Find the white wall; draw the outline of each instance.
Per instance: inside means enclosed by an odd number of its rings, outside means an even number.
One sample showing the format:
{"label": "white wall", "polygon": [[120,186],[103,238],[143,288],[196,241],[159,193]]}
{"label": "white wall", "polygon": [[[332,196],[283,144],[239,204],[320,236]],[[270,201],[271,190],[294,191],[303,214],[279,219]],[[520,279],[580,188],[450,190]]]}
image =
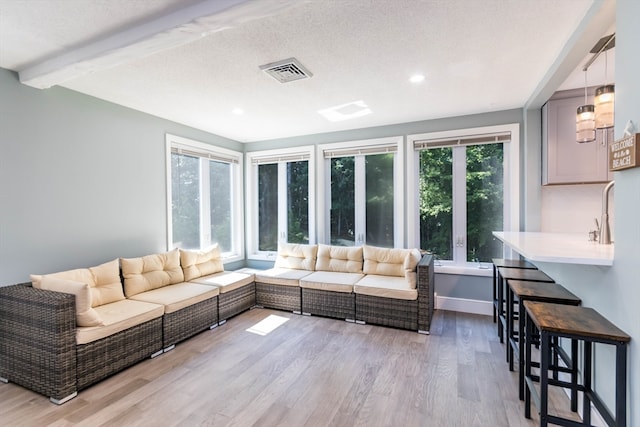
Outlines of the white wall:
{"label": "white wall", "polygon": [[0,68],[0,285],[28,281],[30,273],[45,273],[95,265],[120,257],[133,257],[166,250],[166,219],[165,136],[167,132],[242,151],[240,143],[203,132],[61,88],[38,90],[20,84],[15,73]]}

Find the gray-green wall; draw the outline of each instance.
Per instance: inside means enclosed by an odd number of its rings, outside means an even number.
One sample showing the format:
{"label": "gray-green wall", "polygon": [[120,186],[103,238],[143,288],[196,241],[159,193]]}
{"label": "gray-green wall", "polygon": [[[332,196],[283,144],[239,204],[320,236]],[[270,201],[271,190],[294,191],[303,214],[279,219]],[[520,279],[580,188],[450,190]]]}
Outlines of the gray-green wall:
{"label": "gray-green wall", "polygon": [[243,144],[61,88],[38,90],[20,84],[15,73],[0,68],[0,285],[28,281],[30,273],[45,273],[95,265],[119,257],[132,257],[167,250],[165,133],[171,133],[242,151]]}

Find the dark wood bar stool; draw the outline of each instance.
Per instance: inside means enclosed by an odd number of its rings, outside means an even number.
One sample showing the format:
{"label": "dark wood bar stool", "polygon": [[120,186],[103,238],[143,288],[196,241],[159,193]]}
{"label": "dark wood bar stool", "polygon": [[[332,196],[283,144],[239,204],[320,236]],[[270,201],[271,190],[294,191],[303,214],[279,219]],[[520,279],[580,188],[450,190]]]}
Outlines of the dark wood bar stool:
{"label": "dark wood bar stool", "polygon": [[[498,327],[501,344],[503,335],[505,330],[507,337],[513,336],[514,331],[508,329],[508,324],[506,319],[513,316],[513,298],[510,302],[506,297],[507,292],[506,287],[506,283],[510,280],[516,280],[536,282],[543,282],[554,283],[553,279],[540,270],[524,269],[504,267],[498,267],[498,287],[505,302],[505,309],[498,316],[499,322]],[[513,371],[513,362],[509,357],[509,347],[507,344],[506,349],[506,359],[509,364],[509,369]]]}
{"label": "dark wood bar stool", "polygon": [[[525,417],[530,418],[532,396],[540,411],[540,426],[546,426],[550,423],[563,426],[591,425],[591,402],[594,405],[609,426],[626,427],[627,349],[627,344],[631,338],[592,308],[529,301],[525,301],[527,333],[533,333],[534,327],[538,329],[540,336],[540,394],[536,391],[533,379],[531,362],[532,342],[526,339],[525,364]],[[584,343],[584,365],[582,369],[582,381],[568,383],[549,377],[551,353],[551,342],[552,338],[565,338]],[[592,348],[594,343],[614,345],[616,350],[615,375],[615,415],[611,412],[592,388],[593,367],[592,362]],[[583,393],[583,423],[548,414],[548,386],[564,387]]]}
{"label": "dark wood bar stool", "polygon": [[[503,283],[502,279],[499,276],[498,268],[501,267],[537,270],[537,267],[528,261],[516,259],[509,259],[495,258],[492,259],[493,265],[493,322],[496,323],[501,315],[504,315],[504,292],[505,294],[504,286],[500,287],[499,288],[498,283]],[[502,344],[503,342],[503,335],[504,325],[498,324],[498,335]]]}
{"label": "dark wood bar stool", "polygon": [[[507,344],[509,355],[509,360],[513,361],[513,354],[517,349],[519,357],[519,394],[520,400],[524,400],[525,348],[525,340],[531,340],[533,335],[525,334],[525,318],[524,301],[534,301],[570,305],[580,305],[582,300],[562,286],[555,283],[535,282],[516,280],[508,280],[507,301],[513,301],[515,296],[518,302],[518,328],[517,337],[513,334],[508,335]],[[577,345],[572,345],[572,353],[570,357],[554,342],[554,360],[560,357],[568,367],[565,371],[573,375],[578,375],[573,367],[577,360]],[[514,331],[516,318],[515,314],[507,318],[507,331]],[[572,408],[577,406],[577,396],[572,396]],[[554,378],[557,378],[557,373],[564,370],[558,366],[554,371]]]}

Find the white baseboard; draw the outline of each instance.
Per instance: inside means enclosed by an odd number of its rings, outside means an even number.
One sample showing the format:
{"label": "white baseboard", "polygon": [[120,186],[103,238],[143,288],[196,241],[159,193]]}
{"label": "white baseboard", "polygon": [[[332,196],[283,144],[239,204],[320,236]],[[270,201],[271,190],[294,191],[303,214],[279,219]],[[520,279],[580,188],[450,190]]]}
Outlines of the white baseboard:
{"label": "white baseboard", "polygon": [[493,309],[493,305],[491,301],[486,301],[437,296],[436,294],[435,304],[435,308],[438,309],[468,313],[492,316]]}

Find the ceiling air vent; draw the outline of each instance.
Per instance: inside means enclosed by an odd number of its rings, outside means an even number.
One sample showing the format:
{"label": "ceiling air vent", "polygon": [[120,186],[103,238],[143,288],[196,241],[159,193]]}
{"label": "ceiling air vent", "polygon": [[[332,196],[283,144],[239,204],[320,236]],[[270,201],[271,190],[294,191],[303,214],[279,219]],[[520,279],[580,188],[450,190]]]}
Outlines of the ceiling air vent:
{"label": "ceiling air vent", "polygon": [[280,61],[260,66],[260,69],[281,83],[285,83],[297,80],[306,79],[312,77],[313,74],[300,64],[298,60],[294,58],[290,58],[285,60]]}

